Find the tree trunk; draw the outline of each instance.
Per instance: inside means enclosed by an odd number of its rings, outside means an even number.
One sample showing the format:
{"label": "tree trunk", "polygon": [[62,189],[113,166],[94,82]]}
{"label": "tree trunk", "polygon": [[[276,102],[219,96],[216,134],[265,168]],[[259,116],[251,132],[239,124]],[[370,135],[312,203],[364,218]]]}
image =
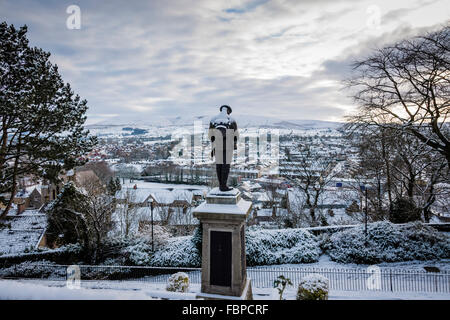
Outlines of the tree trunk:
{"label": "tree trunk", "polygon": [[[12,187],[11,192],[11,196],[7,204],[6,208],[5,208],[0,216],[0,218],[4,218],[8,213],[12,206],[17,190],[17,174],[19,162],[19,157],[17,154],[17,156],[14,163],[13,176]],[[20,152],[20,139],[19,137],[18,152],[19,154]]]}
{"label": "tree trunk", "polygon": [[2,134],[0,152],[0,167],[2,167],[4,163],[4,160],[6,156],[6,150],[8,138],[7,121],[6,117],[3,117],[2,126],[3,131]]}
{"label": "tree trunk", "polygon": [[11,196],[7,204],[6,208],[5,208],[0,216],[0,218],[4,218],[8,213],[12,206],[13,202],[14,199],[17,191],[16,188],[16,179],[14,175],[13,180],[13,186],[11,192]]}
{"label": "tree trunk", "polygon": [[382,131],[382,155],[385,163],[386,169],[386,180],[388,196],[389,206],[389,217],[391,217],[393,209],[392,194],[391,178],[390,167],[390,163],[387,155],[385,141],[384,135],[384,131]]}

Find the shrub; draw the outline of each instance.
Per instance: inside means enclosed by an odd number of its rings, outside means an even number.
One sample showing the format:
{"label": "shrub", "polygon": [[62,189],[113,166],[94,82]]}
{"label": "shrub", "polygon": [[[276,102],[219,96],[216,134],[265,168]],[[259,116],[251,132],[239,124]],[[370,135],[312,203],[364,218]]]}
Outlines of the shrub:
{"label": "shrub", "polygon": [[81,271],[81,278],[84,280],[121,280],[131,278],[133,277],[134,269],[119,267],[121,268],[107,267],[103,267],[89,266],[87,267],[82,267],[80,271]]}
{"label": "shrub", "polygon": [[363,226],[358,226],[354,228],[335,233],[322,245],[327,252],[332,260],[345,263],[362,263],[371,264],[383,262],[395,262],[413,260],[423,260],[442,259],[450,257],[450,241],[448,236],[418,222],[410,223],[403,225],[396,225],[386,221],[381,222],[376,222],[368,225],[368,232],[366,238]]}
{"label": "shrub", "polygon": [[103,261],[103,264],[114,265],[112,264],[121,265],[131,265],[140,266],[149,264],[152,252],[151,251],[151,245],[145,239],[139,238],[126,238],[116,237],[108,239],[103,247],[101,260]]}
{"label": "shrub", "polygon": [[39,278],[65,278],[66,274],[66,267],[59,267],[53,262],[45,260],[39,261],[29,261],[23,262],[19,264],[11,266],[7,268],[0,269],[0,278]]}
{"label": "shrub", "polygon": [[152,252],[151,249],[151,245],[143,241],[141,241],[134,244],[132,245],[124,248],[122,251],[128,258],[132,265],[143,266],[143,265],[147,265],[150,263],[151,259]]}
{"label": "shrub", "polygon": [[153,239],[152,236],[152,229],[151,224],[144,224],[141,228],[139,232],[136,236],[143,239],[144,240],[148,243],[151,244],[153,240],[153,243],[154,249],[157,250],[160,248],[164,247],[167,243],[171,236],[170,232],[168,231],[166,227],[158,225],[154,225],[153,228]]}
{"label": "shrub", "polygon": [[394,223],[403,223],[420,220],[421,218],[421,210],[417,208],[414,202],[407,198],[399,198],[394,201],[391,215],[390,220]]}
{"label": "shrub", "polygon": [[299,284],[296,299],[299,300],[328,300],[329,284],[329,280],[325,277],[319,274],[310,274],[301,279]]}
{"label": "shrub", "polygon": [[279,294],[279,300],[283,300],[283,294],[285,290],[288,285],[292,285],[292,283],[290,279],[285,277],[282,275],[280,275],[274,282],[274,288],[276,288],[278,290]]}
{"label": "shrub", "polygon": [[[262,265],[292,263],[303,263],[316,262],[321,252],[319,244],[318,238],[306,231],[299,229],[277,230],[266,230],[254,228],[246,232],[246,257],[248,266],[257,265]],[[151,258],[150,265],[154,266],[193,267],[201,267],[201,253],[199,250],[201,243],[199,239],[200,228],[194,236],[175,237],[169,240],[166,246],[161,249],[156,251]]]}
{"label": "shrub", "polygon": [[179,272],[172,275],[168,278],[168,281],[166,289],[167,291],[176,292],[187,292],[189,288],[189,278],[187,274],[183,272]]}
{"label": "shrub", "polygon": [[151,258],[150,265],[164,267],[164,266],[181,267],[201,267],[201,260],[199,252],[196,247],[192,241],[192,236],[184,236],[182,237],[177,237],[170,239],[165,247],[155,252]]}
{"label": "shrub", "polygon": [[202,246],[203,228],[201,223],[200,223],[197,228],[196,228],[192,237],[192,240],[193,244],[196,248],[199,253],[199,254],[201,258],[202,252]]}
{"label": "shrub", "polygon": [[307,231],[299,229],[289,229],[269,230],[249,228],[246,237],[246,244],[247,262],[248,266],[261,265],[285,264],[290,263],[309,263],[318,261],[321,252],[318,239],[313,235]]}
{"label": "shrub", "polygon": [[28,253],[23,253],[11,255],[4,255],[0,257],[0,265],[6,266],[15,264],[19,264],[23,262],[30,261],[35,261],[46,260],[54,262],[60,264],[70,264],[79,263],[81,258],[82,252],[81,247],[77,244],[68,244],[68,245],[60,247],[56,249],[38,249]]}

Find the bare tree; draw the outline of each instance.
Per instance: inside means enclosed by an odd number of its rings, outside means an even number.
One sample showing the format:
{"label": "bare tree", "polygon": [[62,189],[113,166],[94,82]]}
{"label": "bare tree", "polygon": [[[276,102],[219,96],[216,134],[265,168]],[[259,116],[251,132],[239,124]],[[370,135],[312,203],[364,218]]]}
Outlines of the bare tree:
{"label": "bare tree", "polygon": [[313,152],[310,148],[306,148],[295,160],[290,162],[290,166],[295,168],[295,174],[291,181],[292,183],[303,195],[302,199],[303,203],[300,207],[308,209],[309,217],[312,226],[316,226],[321,223],[322,217],[318,215],[318,209],[321,199],[326,187],[330,181],[336,174],[335,168],[336,164],[334,160],[327,156],[322,155],[320,152]]}
{"label": "bare tree", "polygon": [[92,179],[84,179],[83,183],[80,186],[85,196],[85,201],[80,204],[82,208],[82,214],[84,215],[86,223],[88,229],[89,239],[92,243],[93,253],[92,260],[97,261],[98,254],[102,247],[104,241],[107,237],[112,225],[111,217],[113,210],[113,204],[112,197],[107,194],[103,185],[99,179],[94,178]]}
{"label": "bare tree", "polygon": [[400,42],[394,45],[379,49],[371,56],[354,64],[355,76],[348,80],[348,86],[356,91],[354,98],[359,106],[359,112],[348,119],[355,123],[373,124],[382,127],[406,132],[445,157],[448,166],[450,163],[450,129],[447,121],[450,109],[449,70],[450,63],[449,59],[450,27],[446,26],[439,31]]}
{"label": "bare tree", "polygon": [[116,210],[114,212],[114,217],[115,227],[114,234],[119,237],[126,238],[136,235],[138,230],[139,221],[145,219],[146,211],[150,211],[150,208],[142,207],[137,204],[136,198],[136,194],[133,189],[128,189],[124,191],[124,196],[121,200],[116,206]]}
{"label": "bare tree", "polygon": [[281,198],[278,193],[277,188],[278,190],[277,184],[273,180],[275,179],[269,178],[269,183],[265,185],[264,189],[268,200],[268,205],[272,210],[272,216],[274,219],[277,215],[277,205],[281,200]]}
{"label": "bare tree", "polygon": [[156,224],[153,227],[153,233],[152,231],[152,227],[150,223],[145,223],[140,230],[138,237],[144,238],[147,242],[151,242],[153,239],[153,242],[155,250],[156,250],[164,246],[168,241],[171,236],[171,234],[167,228],[163,226]]}
{"label": "bare tree", "polygon": [[123,179],[123,183],[125,183],[124,179],[130,179],[130,181],[137,178],[140,174],[138,170],[133,166],[122,163],[117,165],[116,174],[116,176]]}
{"label": "bare tree", "polygon": [[114,173],[109,166],[107,162],[103,161],[95,161],[93,162],[89,162],[82,166],[77,168],[77,172],[83,171],[92,170],[102,182],[103,184],[107,184],[114,175]]}
{"label": "bare tree", "polygon": [[365,126],[360,125],[359,129],[352,133],[354,146],[358,147],[360,160],[352,177],[358,182],[354,189],[363,184],[369,187],[368,197],[369,213],[372,219],[381,219],[385,217],[391,217],[393,210],[393,203],[398,199],[407,198],[409,203],[413,204],[423,211],[425,221],[429,220],[431,213],[431,207],[443,190],[435,188],[436,183],[448,181],[448,174],[445,169],[446,165],[445,157],[438,153],[431,152],[431,147],[422,143],[414,137],[404,132],[366,124]]}

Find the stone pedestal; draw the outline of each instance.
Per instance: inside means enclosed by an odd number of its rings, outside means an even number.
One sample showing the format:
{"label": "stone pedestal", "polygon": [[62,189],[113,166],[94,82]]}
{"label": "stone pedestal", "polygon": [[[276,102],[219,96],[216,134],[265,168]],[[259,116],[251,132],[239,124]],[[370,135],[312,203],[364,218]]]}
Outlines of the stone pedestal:
{"label": "stone pedestal", "polygon": [[202,254],[202,275],[201,292],[197,297],[208,299],[252,299],[251,284],[246,273],[245,236],[245,221],[251,210],[251,202],[241,199],[240,192],[236,189],[226,192],[221,192],[217,187],[208,193],[206,201],[195,209],[193,213],[195,217],[199,219],[203,227]]}

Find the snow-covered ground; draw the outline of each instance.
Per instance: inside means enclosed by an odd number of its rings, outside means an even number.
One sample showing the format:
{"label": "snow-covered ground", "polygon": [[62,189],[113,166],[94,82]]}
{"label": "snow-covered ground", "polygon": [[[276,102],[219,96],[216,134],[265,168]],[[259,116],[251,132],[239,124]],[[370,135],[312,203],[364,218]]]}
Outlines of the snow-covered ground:
{"label": "snow-covered ground", "polygon": [[177,184],[172,184],[153,182],[148,182],[140,180],[134,180],[130,181],[129,179],[125,179],[125,183],[123,184],[122,185],[122,189],[131,188],[133,188],[136,184],[137,188],[158,189],[191,189],[204,190],[208,190],[209,188],[208,186],[200,185]]}
{"label": "snow-covered ground", "polygon": [[27,210],[19,215],[16,214],[16,210],[11,210],[6,219],[1,222],[6,224],[10,224],[10,227],[4,227],[0,229],[0,255],[5,254],[12,254],[21,253],[27,250],[34,250],[42,235],[47,224],[47,219],[45,214],[41,214],[36,210]]}
{"label": "snow-covered ground", "polygon": [[103,289],[88,288],[84,287],[77,289],[70,289],[60,283],[60,285],[56,286],[46,281],[26,281],[0,280],[0,299],[3,300],[98,300],[102,299],[111,300],[139,300],[152,299],[144,291],[140,290]]}
{"label": "snow-covered ground", "polygon": [[[163,283],[157,284],[135,281],[82,281],[80,289],[68,289],[64,281],[30,280],[0,280],[0,300],[8,299],[15,300],[19,299],[30,300],[39,300],[43,299],[52,300],[78,300],[82,299],[93,300],[103,299],[110,300],[134,300],[157,299],[194,300],[200,291],[200,284],[192,284],[187,293],[174,293],[166,291]],[[331,290],[329,296],[329,300],[357,300],[361,299],[374,300],[410,300],[419,299],[442,300],[450,300],[450,294],[438,293],[404,292],[357,291],[335,291]],[[278,300],[278,294],[276,290],[272,288],[252,288],[254,300]],[[287,287],[283,297],[287,300],[295,300],[296,290],[294,287]]]}

